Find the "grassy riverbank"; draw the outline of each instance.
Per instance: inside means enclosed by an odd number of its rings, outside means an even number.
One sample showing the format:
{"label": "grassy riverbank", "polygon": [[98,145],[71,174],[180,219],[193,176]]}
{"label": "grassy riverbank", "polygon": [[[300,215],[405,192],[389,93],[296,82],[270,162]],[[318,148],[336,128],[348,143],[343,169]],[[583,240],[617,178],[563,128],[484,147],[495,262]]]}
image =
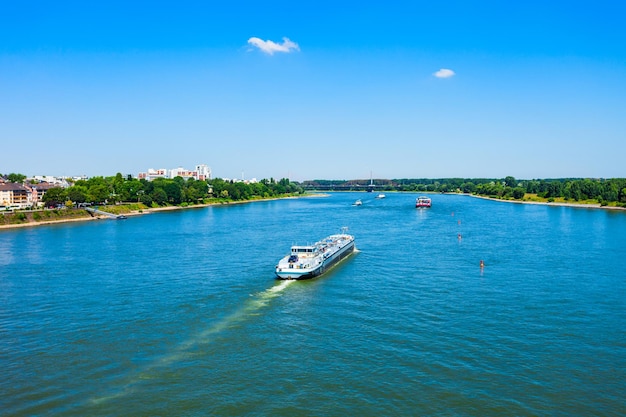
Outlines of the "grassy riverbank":
{"label": "grassy riverbank", "polygon": [[501,198],[490,196],[472,195],[475,197],[499,201],[509,202],[513,203],[540,204],[559,206],[596,208],[609,209],[626,210],[626,207],[624,207],[615,202],[600,204],[596,199],[591,199],[575,201],[561,197],[553,198],[547,198],[541,197],[535,194],[526,193],[522,199],[505,198]]}
{"label": "grassy riverbank", "polygon": [[68,221],[87,220],[93,217],[84,209],[52,209],[50,210],[22,211],[14,212],[4,212],[0,217],[0,228],[15,227]]}
{"label": "grassy riverbank", "polygon": [[[28,211],[4,212],[0,216],[0,229],[26,227],[48,224],[105,219],[109,218],[108,216],[89,213],[85,208],[65,208],[63,209],[48,209]],[[222,198],[214,198],[206,199],[202,204],[189,204],[185,203],[175,206],[155,206],[149,207],[141,203],[122,204],[116,205],[98,206],[98,210],[117,215],[122,214],[126,216],[142,215],[153,212],[194,208],[200,208],[214,205],[235,204],[248,203],[258,201],[265,201],[283,198],[291,198],[296,197],[291,195],[284,195],[284,196],[273,198],[254,198],[247,200],[233,200]],[[315,194],[309,194],[307,195],[297,195],[302,197],[311,196]]]}

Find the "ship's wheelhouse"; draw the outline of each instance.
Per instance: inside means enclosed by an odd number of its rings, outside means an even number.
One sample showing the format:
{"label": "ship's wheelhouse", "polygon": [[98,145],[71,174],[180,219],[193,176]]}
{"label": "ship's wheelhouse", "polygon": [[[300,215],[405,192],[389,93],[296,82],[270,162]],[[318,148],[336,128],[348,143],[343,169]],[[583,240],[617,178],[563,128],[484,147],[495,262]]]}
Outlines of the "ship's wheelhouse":
{"label": "ship's wheelhouse", "polygon": [[315,246],[293,246],[291,250],[291,256],[296,256],[297,258],[302,257],[310,257],[314,256],[317,251]]}

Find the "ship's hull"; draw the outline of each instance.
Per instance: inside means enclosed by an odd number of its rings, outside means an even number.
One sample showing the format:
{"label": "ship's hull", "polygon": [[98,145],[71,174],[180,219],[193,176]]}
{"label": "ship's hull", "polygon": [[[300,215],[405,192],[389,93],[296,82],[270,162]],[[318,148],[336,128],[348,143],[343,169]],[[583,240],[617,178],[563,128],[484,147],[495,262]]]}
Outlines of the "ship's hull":
{"label": "ship's hull", "polygon": [[323,274],[342,259],[354,252],[355,246],[354,239],[336,252],[331,256],[325,259],[317,266],[313,268],[276,268],[276,274],[278,279],[286,279],[301,280],[313,278]]}

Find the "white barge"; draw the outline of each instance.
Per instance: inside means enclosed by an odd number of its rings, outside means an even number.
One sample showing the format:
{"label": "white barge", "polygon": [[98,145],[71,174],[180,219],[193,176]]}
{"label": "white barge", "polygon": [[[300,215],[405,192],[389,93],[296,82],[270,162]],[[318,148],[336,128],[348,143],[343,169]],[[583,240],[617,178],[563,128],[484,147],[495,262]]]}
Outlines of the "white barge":
{"label": "white barge", "polygon": [[302,246],[298,245],[292,246],[290,254],[281,259],[276,267],[275,273],[279,279],[293,279],[298,280],[312,278],[321,275],[336,263],[353,252],[355,248],[354,237],[346,233],[348,229],[344,227],[341,234],[332,235],[311,245]]}

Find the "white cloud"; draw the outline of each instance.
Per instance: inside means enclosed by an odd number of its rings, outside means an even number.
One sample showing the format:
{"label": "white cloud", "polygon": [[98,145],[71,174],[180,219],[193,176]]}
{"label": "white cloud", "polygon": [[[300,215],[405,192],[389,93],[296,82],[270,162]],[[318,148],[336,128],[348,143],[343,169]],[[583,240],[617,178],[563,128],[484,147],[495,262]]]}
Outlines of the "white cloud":
{"label": "white cloud", "polygon": [[435,77],[440,78],[449,78],[454,76],[455,74],[455,72],[454,71],[450,69],[446,69],[442,68],[433,74]]}
{"label": "white cloud", "polygon": [[299,51],[300,49],[296,43],[285,37],[283,39],[283,43],[276,43],[269,40],[265,41],[259,38],[255,37],[251,37],[247,43],[258,48],[265,53],[272,55],[276,52],[280,52],[289,53],[295,51]]}

